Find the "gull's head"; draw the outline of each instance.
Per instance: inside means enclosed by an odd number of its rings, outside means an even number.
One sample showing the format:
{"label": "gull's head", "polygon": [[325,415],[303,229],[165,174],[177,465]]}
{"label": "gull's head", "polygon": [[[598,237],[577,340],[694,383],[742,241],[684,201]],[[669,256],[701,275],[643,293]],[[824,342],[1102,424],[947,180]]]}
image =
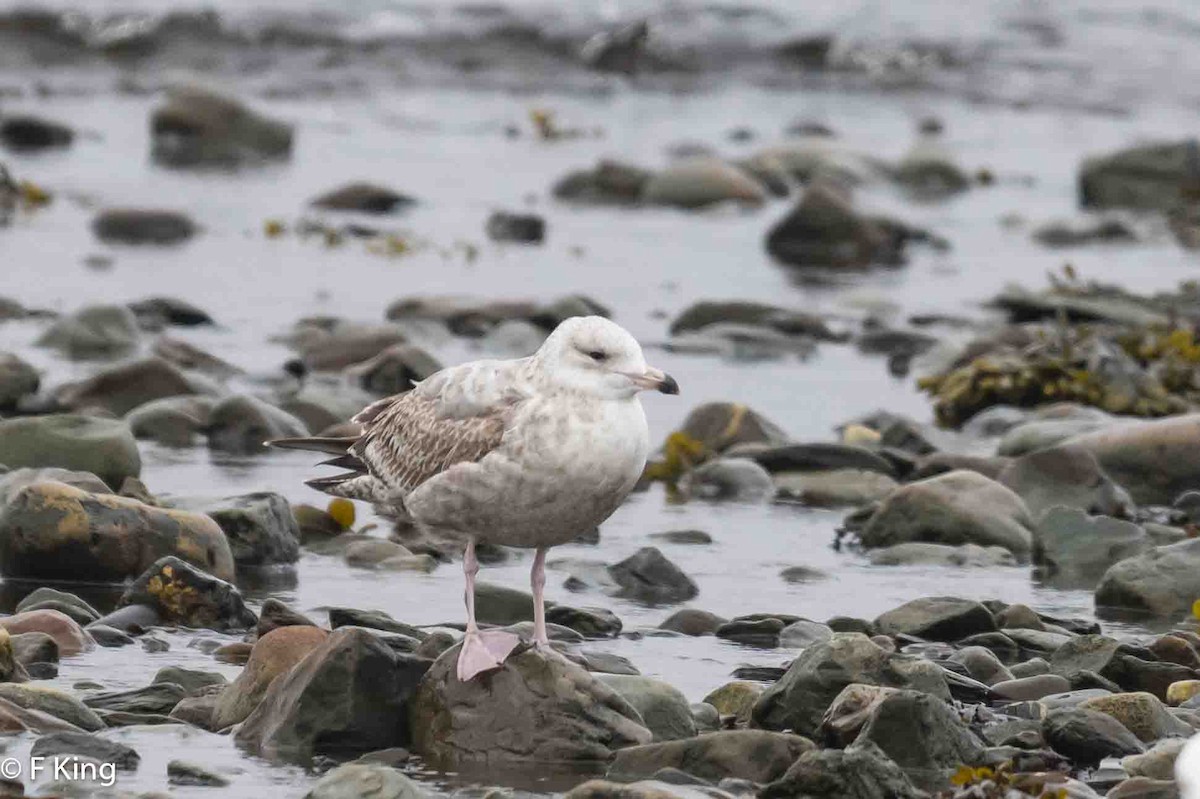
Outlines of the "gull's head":
{"label": "gull's head", "polygon": [[571,317],[560,323],[533,357],[533,361],[543,379],[560,388],[608,399],[628,398],[643,390],[655,390],[667,394],[679,394],[679,387],[673,378],[661,371],[647,365],[640,346],[634,337],[620,326],[602,316]]}

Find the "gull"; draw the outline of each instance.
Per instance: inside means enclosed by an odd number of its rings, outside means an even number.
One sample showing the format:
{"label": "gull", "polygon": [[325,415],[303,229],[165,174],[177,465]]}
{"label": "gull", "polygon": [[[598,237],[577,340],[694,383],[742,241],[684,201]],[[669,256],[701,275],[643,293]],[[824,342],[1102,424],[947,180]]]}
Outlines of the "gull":
{"label": "gull", "polygon": [[602,316],[587,316],[563,320],[531,357],[513,360],[482,360],[440,370],[407,392],[372,403],[353,418],[362,431],[355,437],[282,439],[267,443],[278,447],[313,450],[336,455],[325,463],[350,469],[342,474],[306,481],[309,486],[335,496],[368,501],[384,507],[426,529],[464,541],[466,627],[457,663],[457,677],[464,682],[483,672],[499,668],[520,641],[517,636],[503,630],[480,630],[475,619],[475,578],[479,568],[475,553],[477,542],[536,549],[531,571],[534,612],[534,646],[549,652],[543,597],[545,556],[550,547],[571,541],[609,518],[639,481],[649,449],[648,425],[638,395],[643,389],[678,395],[678,383],[662,371],[648,366],[636,338]]}

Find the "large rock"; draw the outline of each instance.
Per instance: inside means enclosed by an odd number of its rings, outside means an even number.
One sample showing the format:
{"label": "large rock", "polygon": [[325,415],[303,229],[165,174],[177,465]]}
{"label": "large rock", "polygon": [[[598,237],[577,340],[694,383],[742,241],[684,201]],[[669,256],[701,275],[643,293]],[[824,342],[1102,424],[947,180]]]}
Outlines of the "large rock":
{"label": "large rock", "polygon": [[85,307],[72,314],[58,318],[37,340],[38,345],[58,350],[73,358],[96,358],[111,357],[127,353],[136,347],[141,337],[135,316],[127,307],[118,305],[96,305]]}
{"label": "large rock", "polygon": [[1118,485],[1104,472],[1094,454],[1084,448],[1076,446],[1059,446],[1030,453],[1011,461],[997,476],[997,481],[1011,489],[1023,499],[1033,518],[1037,519],[1050,508],[1058,506],[1073,507],[1094,515],[1129,515],[1132,510],[1132,503],[1126,491]]}
{"label": "large rock", "polygon": [[927,795],[913,785],[903,770],[873,743],[866,741],[843,750],[829,749],[812,751],[802,754],[781,778],[765,786],[759,794],[760,799],[875,799],[924,799]]}
{"label": "large rock", "polygon": [[121,416],[150,401],[170,397],[201,394],[201,385],[161,357],[150,357],[124,363],[106,369],[85,380],[60,387],[55,391],[55,399],[64,409],[83,410],[91,408],[102,408],[116,415]]}
{"label": "large rock", "polygon": [[117,769],[125,771],[136,770],[140,761],[140,755],[132,748],[123,744],[83,732],[54,732],[40,737],[34,742],[30,752],[31,756],[51,758],[57,755],[72,755],[96,760],[102,763],[113,763]]}
{"label": "large rock", "polygon": [[[0,618],[0,626],[12,637],[35,632],[50,636],[54,641],[60,654],[65,657],[73,656],[92,649],[94,644],[91,638],[76,621],[59,611],[51,609],[40,609],[20,612],[11,616]],[[5,637],[0,640],[0,676],[14,680],[18,679],[12,667],[14,654],[10,638]]]}
{"label": "large rock", "polygon": [[1134,500],[1141,504],[1169,505],[1180,493],[1200,487],[1200,461],[1193,456],[1200,446],[1200,414],[1188,414],[1143,422],[1135,422],[1108,427],[1068,439],[1068,443],[1081,447],[1093,453],[1107,474],[1127,490]]}
{"label": "large rock", "polygon": [[1109,154],[1085,159],[1080,168],[1078,178],[1079,201],[1084,208],[1128,208],[1138,210],[1169,210],[1186,201],[1184,190],[1196,180],[1195,167],[1197,144],[1194,139],[1173,142],[1156,142],[1138,145]]}
{"label": "large rock", "polygon": [[185,500],[174,502],[175,506],[202,513],[214,519],[225,533],[235,562],[241,566],[257,566],[294,563],[299,557],[300,532],[290,505],[284,497],[272,492],[260,492],[210,500]]}
{"label": "large rock", "polygon": [[1090,516],[1078,507],[1052,507],[1043,514],[1036,524],[1034,532],[1034,561],[1045,565],[1051,573],[1079,579],[1097,579],[1113,564],[1126,558],[1134,557],[1154,547],[1145,530],[1134,523],[1105,516]]}
{"label": "large rock", "polygon": [[336,767],[315,783],[304,799],[400,799],[425,799],[430,795],[415,782],[398,769],[377,763],[353,762]]}
{"label": "large rock", "polygon": [[141,468],[141,461],[136,442],[127,426],[120,421],[73,415],[52,415],[0,420],[0,462],[11,468],[28,467],[56,467],[95,474],[113,489],[119,488],[126,478],[139,476]]}
{"label": "large rock", "polygon": [[728,201],[757,205],[765,203],[766,195],[761,185],[741,170],[716,158],[698,157],[677,161],[649,178],[642,190],[642,201],[652,204],[692,209]]}
{"label": "large rock", "polygon": [[1120,757],[1141,753],[1144,748],[1139,739],[1117,720],[1107,714],[1084,708],[1063,707],[1050,710],[1042,720],[1042,732],[1046,742],[1057,752],[1084,766],[1095,765],[1107,757]]}
{"label": "large rock", "polygon": [[152,440],[168,446],[187,447],[192,445],[208,426],[211,410],[216,400],[206,396],[168,396],[141,404],[129,412],[125,418],[135,438]]}
{"label": "large rock", "polygon": [[166,716],[187,696],[183,687],[175,683],[154,683],[147,686],[130,690],[95,693],[89,695],[83,700],[89,708],[107,713],[141,714]]}
{"label": "large rock", "polygon": [[628,780],[650,778],[662,768],[678,769],[696,777],[716,782],[728,778],[743,779],[762,784],[780,778],[799,756],[815,749],[814,743],[800,736],[757,730],[729,730],[706,734],[684,740],[629,747],[619,750],[607,774],[609,778]]}
{"label": "large rock", "polygon": [[1189,725],[1171,715],[1162,702],[1153,695],[1145,692],[1132,692],[1089,698],[1080,704],[1081,708],[1107,714],[1122,724],[1141,741],[1150,743],[1165,737],[1190,737],[1194,732]]}
{"label": "large rock", "polygon": [[617,585],[616,595],[652,604],[680,602],[694,598],[699,592],[695,583],[655,547],[644,547],[628,558],[608,568],[608,573]]}
{"label": "large rock", "polygon": [[1168,617],[1187,612],[1195,598],[1200,595],[1200,539],[1189,539],[1184,541],[1150,550],[1112,565],[1104,574],[1096,590],[1095,599],[1097,606],[1132,609],[1160,616]]}
{"label": "large rock", "polygon": [[238,453],[252,453],[261,452],[266,441],[276,438],[306,436],[309,432],[303,422],[292,415],[256,397],[248,395],[235,395],[221,400],[211,410],[207,432],[209,448]]}
{"label": "large rock", "polygon": [[940,667],[927,660],[888,652],[861,633],[836,633],[829,641],[808,646],[792,663],[782,678],[764,692],[755,705],[752,716],[753,726],[777,730],[791,729],[802,735],[813,736],[819,729],[825,712],[843,689],[854,683],[920,690],[947,700],[951,697]]}
{"label": "large rock", "polygon": [[57,717],[85,731],[92,732],[102,729],[106,726],[99,716],[81,701],[65,691],[42,685],[6,683],[0,683],[0,697],[21,707],[40,711]]}
{"label": "large rock", "polygon": [[111,208],[99,212],[92,221],[92,231],[102,242],[138,245],[143,244],[168,245],[183,243],[195,235],[197,227],[190,217],[181,212],[172,210],[140,208]]}
{"label": "large rock", "polygon": [[327,639],[330,632],[315,627],[301,626],[289,626],[270,631],[256,642],[246,665],[231,685],[222,692],[213,715],[212,723],[213,729],[222,729],[245,720],[258,705],[276,679],[287,672]]}
{"label": "large rock", "polygon": [[910,635],[937,641],[956,641],[973,634],[991,632],[997,630],[996,622],[989,610],[979,602],[952,597],[928,597],[913,600],[883,614],[874,621],[875,628],[885,635]]}
{"label": "large rock", "polygon": [[151,119],[151,155],[156,162],[173,167],[216,166],[231,167],[290,157],[293,137],[291,126],[256,113],[238,101],[197,86],[184,86],[170,90],[165,102],[154,110]]}
{"label": "large rock", "polygon": [[34,367],[13,353],[0,352],[0,410],[9,410],[15,407],[22,398],[35,394],[40,386],[40,374]]}
{"label": "large rock", "polygon": [[224,631],[254,629],[258,618],[245,604],[238,589],[228,582],[205,572],[175,556],[166,556],[156,561],[124,591],[117,606],[140,605],[152,608],[168,623],[195,628],[207,628]]}
{"label": "large rock", "polygon": [[794,209],[771,229],[766,240],[767,251],[780,262],[796,267],[864,268],[874,264],[902,264],[904,236],[892,226],[861,214],[853,208],[849,189],[832,181],[818,181],[809,186]]}
{"label": "large rock", "polygon": [[264,757],[305,760],[315,753],[348,753],[410,744],[409,704],[419,682],[429,667],[429,660],[396,653],[376,636],[362,629],[335,630],[324,642],[270,686],[264,698],[235,733],[237,743]]}
{"label": "large rock", "polygon": [[722,457],[704,463],[686,473],[680,487],[686,496],[696,497],[711,500],[733,501],[746,503],[763,502],[770,500],[775,495],[775,484],[771,476],[763,467],[751,460],[743,458],[726,458]]}
{"label": "large rock", "polygon": [[450,768],[476,763],[534,762],[546,764],[598,764],[607,761],[614,751],[632,745],[650,743],[652,736],[635,709],[615,691],[588,672],[558,655],[545,655],[532,648],[508,659],[502,668],[463,684],[455,675],[458,645],[441,655],[422,682],[412,707],[411,718],[415,750],[433,764]]}
{"label": "large rock", "polygon": [[233,580],[234,562],[225,535],[213,520],[203,515],[148,506],[135,500],[112,495],[92,494],[61,483],[50,482],[31,485],[18,492],[0,513],[0,568],[6,576],[62,580],[109,581],[139,576],[163,556],[176,556],[205,569],[220,579]]}
{"label": "large rock", "polygon": [[1019,497],[1009,489],[975,472],[958,470],[903,486],[884,500],[860,533],[863,546],[874,548],[912,541],[950,544],[974,543],[983,546],[1002,546],[1021,558],[1029,554],[1032,543],[1032,523],[1027,509]]}
{"label": "large rock", "polygon": [[703,444],[706,449],[718,452],[738,444],[782,444],[787,442],[787,435],[776,424],[744,405],[736,403],[713,402],[699,405],[689,413],[680,428],[680,432]]}
{"label": "large rock", "polygon": [[697,732],[695,721],[686,697],[677,689],[665,682],[638,675],[600,675],[599,679],[618,692],[641,716],[644,726],[651,731],[655,743],[695,737]]}

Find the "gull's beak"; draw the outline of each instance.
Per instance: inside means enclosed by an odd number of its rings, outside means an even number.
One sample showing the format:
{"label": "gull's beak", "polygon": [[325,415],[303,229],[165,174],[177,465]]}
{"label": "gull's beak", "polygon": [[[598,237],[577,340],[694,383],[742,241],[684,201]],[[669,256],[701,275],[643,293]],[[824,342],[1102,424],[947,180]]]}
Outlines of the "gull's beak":
{"label": "gull's beak", "polygon": [[643,389],[656,390],[664,394],[679,395],[679,386],[675,379],[660,370],[649,366],[643,374],[629,375],[633,383]]}

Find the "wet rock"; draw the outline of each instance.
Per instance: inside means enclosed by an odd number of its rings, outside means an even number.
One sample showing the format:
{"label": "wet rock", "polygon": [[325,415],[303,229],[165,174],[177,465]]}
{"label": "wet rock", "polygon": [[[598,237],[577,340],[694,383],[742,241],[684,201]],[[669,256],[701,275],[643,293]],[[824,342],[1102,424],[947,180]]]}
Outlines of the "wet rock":
{"label": "wet rock", "polygon": [[188,627],[221,630],[235,630],[254,629],[258,618],[246,607],[238,590],[228,582],[209,574],[174,556],[167,556],[156,561],[127,588],[118,602],[118,606],[142,605],[154,608],[166,622]]}
{"label": "wet rock", "polygon": [[35,368],[13,353],[0,352],[0,410],[14,409],[21,399],[36,393],[40,385],[40,374]]}
{"label": "wet rock", "polygon": [[485,226],[485,230],[489,238],[494,241],[541,244],[545,237],[546,222],[544,218],[535,214],[525,214],[501,211],[490,214]]}
{"label": "wet rock", "polygon": [[233,578],[234,566],[228,543],[216,523],[202,515],[148,506],[135,500],[110,495],[92,494],[63,484],[50,482],[30,485],[19,492],[0,512],[0,561],[5,575],[12,577],[75,580],[84,575],[91,580],[119,580],[141,574],[158,559],[169,554],[195,560],[221,578]]}
{"label": "wet rock", "polygon": [[1127,224],[1119,219],[1108,218],[1073,222],[1056,221],[1039,226],[1033,233],[1033,238],[1042,245],[1056,248],[1073,247],[1091,244],[1122,243],[1136,242],[1138,237],[1135,231]]}
{"label": "wet rock", "polygon": [[705,545],[712,544],[714,540],[710,534],[700,530],[673,530],[664,532],[649,534],[651,539],[660,540],[669,543],[683,545]]}
{"label": "wet rock", "polygon": [[718,453],[737,444],[782,444],[787,442],[787,435],[777,425],[746,406],[736,403],[713,402],[699,405],[689,413],[679,430],[690,438],[703,444],[706,449]]}
{"label": "wet rock", "polygon": [[[71,618],[55,610],[43,609],[24,611],[11,616],[0,618],[0,626],[12,636],[35,632],[45,633],[53,639],[61,655],[67,657],[79,654],[93,648],[93,642],[85,631]],[[13,679],[13,653],[10,640],[6,638],[0,644],[0,674],[6,675],[9,679]]]}
{"label": "wet rock", "polygon": [[147,606],[137,605],[132,605],[117,609],[101,618],[96,624],[100,624],[134,635],[141,635],[151,628],[162,624],[163,619],[156,609]]}
{"label": "wet rock", "polygon": [[276,438],[306,436],[309,432],[303,422],[286,412],[250,395],[236,395],[220,400],[211,410],[208,432],[208,444],[210,448],[234,453],[254,453],[263,451],[263,442]]}
{"label": "wet rock", "polygon": [[100,614],[88,603],[74,594],[44,586],[36,589],[24,597],[16,606],[15,612],[19,613],[30,610],[49,609],[57,610],[69,616],[78,623],[85,625],[100,618]]}
{"label": "wet rock", "polygon": [[169,210],[137,208],[114,208],[104,210],[97,214],[92,222],[92,231],[99,240],[108,243],[135,245],[170,245],[179,244],[192,238],[197,233],[197,226],[185,213]]}
{"label": "wet rock", "polygon": [[760,799],[793,799],[797,797],[816,799],[919,799],[927,795],[912,784],[905,772],[872,742],[865,741],[842,750],[834,749],[817,750],[804,753],[790,766],[782,778],[765,786],[759,794]]}
{"label": "wet rock", "polygon": [[813,644],[827,641],[833,636],[833,630],[827,625],[806,619],[799,619],[785,626],[779,633],[779,646],[794,648],[803,648]]}
{"label": "wet rock", "polygon": [[158,330],[168,326],[196,327],[214,324],[214,319],[204,310],[183,299],[174,297],[154,296],[129,303],[128,306],[135,315],[140,327],[149,330]]}
{"label": "wet rock", "polygon": [[116,769],[123,771],[135,771],[139,765],[140,757],[136,750],[126,745],[84,732],[64,732],[50,733],[39,737],[33,744],[30,753],[33,757],[41,757],[51,759],[55,756],[68,755],[92,759],[102,763],[112,763]]}
{"label": "wet rock", "polygon": [[396,768],[377,763],[351,762],[337,767],[326,774],[314,784],[311,790],[305,795],[305,799],[358,799],[369,796],[375,799],[425,799],[428,795],[426,791]]}
{"label": "wet rock", "polygon": [[918,542],[909,542],[872,550],[867,553],[871,565],[889,566],[934,565],[979,568],[1016,565],[1016,560],[1011,552],[1003,547],[995,546],[982,547],[974,544],[966,544],[959,546]]}
{"label": "wet rock", "polygon": [[260,610],[256,633],[260,638],[274,630],[290,626],[316,626],[314,622],[299,612],[294,610],[275,598],[269,598],[264,601]]}
{"label": "wet rock", "polygon": [[997,447],[997,453],[1002,456],[1018,456],[1067,442],[1077,436],[1099,430],[1107,426],[1106,422],[1089,419],[1051,419],[1047,420],[1035,420],[1020,424],[1005,433]]}
{"label": "wet rock", "polygon": [[1074,507],[1053,507],[1046,511],[1034,527],[1034,561],[1045,565],[1052,574],[1066,575],[1071,577],[1096,579],[1116,562],[1136,556],[1154,547],[1143,528],[1133,523],[1105,516],[1090,516],[1084,511]]}
{"label": "wet rock", "polygon": [[593,169],[571,172],[554,184],[552,191],[554,197],[560,200],[589,205],[634,205],[639,202],[645,187],[652,175],[648,170],[615,161],[601,160]]}
{"label": "wet rock", "polygon": [[104,370],[82,381],[61,386],[55,392],[55,399],[64,408],[74,410],[102,408],[116,415],[123,415],[155,399],[202,393],[200,384],[161,358],[151,357],[121,364]]}
{"label": "wet rock", "polygon": [[416,203],[415,199],[383,186],[366,182],[354,182],[329,191],[310,201],[313,206],[324,210],[347,211],[375,214],[387,214],[404,209]]}
{"label": "wet rock", "polygon": [[655,742],[674,741],[695,736],[697,731],[689,703],[684,695],[667,683],[642,676],[616,675],[601,675],[599,679],[613,689],[635,709],[641,717],[645,727],[651,731]]}
{"label": "wet rock", "polygon": [[1156,780],[1173,780],[1175,776],[1175,762],[1188,740],[1178,737],[1158,742],[1144,753],[1131,755],[1123,758],[1121,764],[1126,773],[1134,777],[1144,777]]}
{"label": "wet rock", "polygon": [[166,666],[157,671],[151,683],[174,683],[180,685],[189,695],[193,695],[217,688],[221,688],[229,684],[224,676],[216,672],[185,668],[177,666]]}
{"label": "wet rock", "polygon": [[729,778],[749,780],[758,784],[780,778],[800,755],[815,749],[812,742],[800,736],[756,730],[731,730],[711,733],[685,740],[636,746],[619,750],[607,774],[609,778],[624,780],[645,779],[665,768],[677,769],[698,778],[715,782]]}
{"label": "wet rock", "polygon": [[151,119],[151,155],[156,162],[173,167],[219,166],[232,167],[290,158],[293,138],[291,126],[256,113],[235,99],[195,86],[183,86],[169,91],[165,102],[154,110]]}
{"label": "wet rock", "polygon": [[1085,765],[1096,765],[1104,758],[1140,754],[1143,750],[1142,742],[1116,719],[1106,714],[1084,708],[1064,707],[1050,710],[1043,719],[1042,731],[1046,741],[1054,750],[1076,762]]}
{"label": "wet rock", "polygon": [[[346,626],[355,626],[403,635],[420,641],[425,639],[428,634],[420,629],[396,620],[382,611],[362,610],[343,608],[329,608],[329,619],[331,628],[336,629]],[[486,597],[491,593],[484,588],[486,584],[476,583],[477,618],[481,623],[506,625],[523,620],[506,617],[504,621],[499,620],[500,613],[486,620],[481,617]],[[525,594],[529,607],[529,619],[532,619],[532,598]]]}
{"label": "wet rock", "polygon": [[1081,708],[1105,713],[1120,722],[1141,741],[1149,743],[1165,737],[1190,737],[1193,732],[1190,726],[1172,716],[1159,699],[1149,693],[1137,692],[1093,697],[1080,704]]}
{"label": "wet rock", "polygon": [[36,345],[57,350],[72,358],[105,358],[126,354],[136,347],[140,339],[140,332],[135,318],[128,308],[118,305],[93,305],[84,307],[72,314],[60,317],[37,339]]}
{"label": "wet rock", "polygon": [[851,506],[858,507],[881,500],[897,488],[898,484],[891,477],[877,472],[848,469],[811,472],[785,472],[772,474],[778,498],[794,500],[810,506],[831,508]]}
{"label": "wet rock", "polygon": [[823,340],[837,340],[843,337],[829,328],[828,323],[820,316],[769,304],[747,301],[721,301],[711,300],[698,302],[689,306],[671,322],[670,332],[673,336],[689,332],[699,332],[715,324],[731,323],[772,330],[792,336],[809,336]]}
{"label": "wet rock", "polygon": [[74,138],[74,132],[68,125],[31,115],[14,114],[4,116],[0,121],[0,141],[7,149],[17,152],[69,147]]}
{"label": "wet rock", "polygon": [[608,568],[609,574],[618,587],[615,595],[650,604],[666,604],[686,601],[694,598],[699,592],[695,583],[655,547],[644,547],[628,558]]}
{"label": "wet rock", "polygon": [[1098,674],[1107,670],[1113,662],[1120,648],[1120,643],[1115,639],[1102,635],[1093,634],[1079,636],[1069,640],[1056,650],[1050,660],[1050,666],[1054,673],[1065,676],[1082,671],[1090,671]]}
{"label": "wet rock", "polygon": [[1114,787],[1105,795],[1107,799],[1179,799],[1179,787],[1175,781],[1154,780],[1144,777],[1133,777],[1123,781]]}
{"label": "wet rock", "polygon": [[89,626],[88,633],[98,645],[108,648],[115,648],[133,644],[135,639],[121,631],[103,624],[93,624]]}
{"label": "wet rock", "polygon": [[228,779],[196,763],[177,759],[173,759],[167,764],[168,783],[172,785],[189,786],[225,787],[231,783]]}
{"label": "wet rock", "polygon": [[355,542],[346,547],[344,554],[344,559],[348,565],[361,568],[378,568],[385,561],[392,558],[403,558],[412,556],[411,551],[394,541],[383,539],[370,539]]}
{"label": "wet rock", "polygon": [[1069,441],[1092,452],[1105,470],[1112,478],[1127,489],[1134,500],[1140,503],[1169,505],[1179,494],[1200,484],[1200,467],[1186,455],[1200,445],[1200,414],[1187,414],[1154,421],[1127,423],[1075,437]]}
{"label": "wet rock", "polygon": [[751,460],[740,458],[719,458],[700,465],[686,474],[682,487],[689,495],[704,499],[743,502],[764,502],[775,495],[775,485],[770,474],[761,466]]}
{"label": "wet rock", "polygon": [[[43,679],[49,676],[56,676],[59,659],[59,652],[57,643],[53,637],[43,632],[29,632],[10,636],[12,659],[34,679]],[[5,666],[10,679],[19,676],[19,670],[11,666]]]}
{"label": "wet rock", "polygon": [[79,732],[78,728],[52,715],[35,710],[23,708],[7,700],[0,699],[0,732],[10,733],[32,732],[39,735],[47,733],[65,731]]}
{"label": "wet rock", "polygon": [[997,481],[1021,496],[1035,521],[1052,507],[1065,506],[1079,509],[1093,515],[1131,516],[1133,509],[1132,502],[1125,490],[1113,482],[1101,467],[1094,454],[1081,447],[1065,445],[1029,453],[1010,462],[996,477]]}
{"label": "wet rock", "polygon": [[782,678],[764,693],[754,708],[752,722],[755,726],[768,729],[792,729],[801,734],[812,735],[819,729],[824,712],[843,689],[853,683],[922,690],[945,699],[949,699],[949,692],[940,668],[928,661],[912,657],[890,654],[860,633],[837,633],[828,642],[811,645],[795,659]]}
{"label": "wet rock", "polygon": [[973,634],[991,632],[997,629],[995,620],[987,608],[978,602],[952,597],[927,597],[913,600],[883,614],[874,620],[874,625],[881,633],[894,636],[909,635],[936,641],[955,641]]}
{"label": "wet rock", "polygon": [[782,619],[757,615],[736,618],[720,626],[716,631],[716,636],[727,640],[746,645],[767,648],[773,648],[779,645],[779,635],[787,623]]}
{"label": "wet rock", "polygon": [[710,693],[704,698],[703,702],[715,708],[720,715],[734,717],[738,724],[744,725],[749,722],[754,705],[764,690],[763,686],[757,683],[739,680],[724,685]]}
{"label": "wet rock", "polygon": [[675,612],[659,625],[660,629],[676,632],[690,636],[700,636],[714,634],[717,629],[729,620],[703,610],[692,608],[685,608]]}
{"label": "wet rock", "polygon": [[[239,745],[268,758],[303,759],[315,753],[354,752],[408,744],[410,732],[408,713],[410,700],[430,663],[425,659],[398,654],[371,633],[358,629],[335,630],[319,647],[270,685],[264,698],[234,734]],[[289,630],[280,630],[270,635],[282,635]]]}
{"label": "wet rock", "polygon": [[393,344],[369,359],[346,368],[345,375],[352,383],[373,394],[388,396],[408,391],[418,382],[427,378],[442,368],[441,364],[422,348],[407,344]]}
{"label": "wet rock", "polygon": [[464,684],[453,675],[458,651],[458,646],[441,655],[422,682],[411,711],[415,750],[432,763],[449,767],[473,762],[532,761],[555,763],[603,762],[613,751],[626,746],[649,743],[653,734],[643,726],[637,711],[612,689],[576,665],[560,657],[548,656],[531,649],[510,658],[500,670]]}
{"label": "wet rock", "polygon": [[1078,188],[1080,203],[1084,208],[1128,208],[1136,210],[1169,210],[1184,201],[1183,190],[1195,180],[1196,142],[1192,139],[1175,142],[1156,142],[1134,146],[1105,155],[1084,159],[1078,174]]}
{"label": "wet rock", "polygon": [[952,544],[974,543],[983,546],[1002,546],[1021,558],[1030,552],[1032,541],[1030,516],[1021,499],[1009,489],[976,473],[960,470],[906,485],[885,499],[866,524],[860,535],[863,545],[872,548],[913,541]]}
{"label": "wet rock", "polygon": [[950,659],[964,667],[971,677],[989,686],[1001,682],[1013,679],[1014,675],[1009,670],[991,650],[981,646],[967,646],[960,649],[952,655]]}
{"label": "wet rock", "polygon": [[300,346],[300,352],[304,365],[315,371],[337,371],[360,364],[378,356],[394,346],[405,344],[407,337],[397,325],[387,324],[359,325],[355,324],[339,325],[330,331],[323,331]]}
{"label": "wet rock", "polygon": [[41,685],[9,683],[0,683],[0,698],[24,708],[38,711],[58,718],[84,731],[93,732],[104,728],[105,724],[96,713],[75,697],[61,690]]}
{"label": "wet rock", "polygon": [[995,694],[1002,699],[1015,702],[1036,700],[1052,694],[1062,693],[1071,690],[1072,686],[1071,682],[1065,678],[1054,674],[1042,674],[995,683],[990,686]]}
{"label": "wet rock", "polygon": [[167,715],[187,695],[182,687],[173,683],[156,683],[145,687],[124,691],[93,693],[84,698],[84,704],[95,710],[134,714]]}
{"label": "wet rock", "polygon": [[940,200],[965,191],[970,187],[970,178],[964,169],[954,160],[937,135],[923,135],[897,164],[894,175],[896,181],[915,197],[924,200]]}
{"label": "wet rock", "polygon": [[232,684],[221,694],[212,717],[212,727],[222,729],[244,721],[259,704],[275,680],[287,672],[311,652],[323,644],[330,634],[316,627],[290,626],[267,633],[256,642],[246,665]]}
{"label": "wet rock", "polygon": [[173,502],[174,506],[205,514],[215,520],[226,535],[235,563],[241,566],[257,566],[294,563],[299,557],[300,532],[288,501],[281,495],[271,492],[260,492],[212,500],[185,500]]}
{"label": "wet rock", "polygon": [[579,633],[586,638],[608,638],[617,636],[622,630],[622,623],[616,615],[608,610],[600,608],[576,608],[563,605],[556,605],[546,609],[546,619],[548,623],[563,626]]}
{"label": "wet rock", "polygon": [[719,159],[708,157],[696,157],[676,161],[647,180],[642,191],[642,200],[650,204],[671,206],[688,209],[695,209],[723,202],[735,202],[758,206],[765,202],[766,196],[761,185],[743,171]]}
{"label": "wet rock", "polygon": [[245,373],[242,369],[200,348],[180,339],[160,335],[154,342],[151,348],[152,354],[180,368],[196,371],[216,381],[223,381]]}
{"label": "wet rock", "polygon": [[149,439],[168,446],[183,447],[191,446],[208,426],[212,407],[215,403],[214,398],[199,396],[171,396],[147,402],[137,406],[127,414],[125,420],[136,439]]}
{"label": "wet rock", "polygon": [[1154,549],[1116,563],[1105,572],[1096,590],[1096,604],[1100,607],[1127,608],[1159,616],[1174,616],[1187,611],[1193,598],[1200,595],[1200,539],[1189,539],[1182,542]]}

